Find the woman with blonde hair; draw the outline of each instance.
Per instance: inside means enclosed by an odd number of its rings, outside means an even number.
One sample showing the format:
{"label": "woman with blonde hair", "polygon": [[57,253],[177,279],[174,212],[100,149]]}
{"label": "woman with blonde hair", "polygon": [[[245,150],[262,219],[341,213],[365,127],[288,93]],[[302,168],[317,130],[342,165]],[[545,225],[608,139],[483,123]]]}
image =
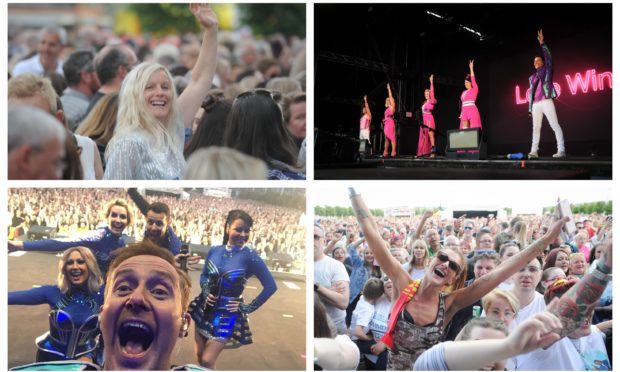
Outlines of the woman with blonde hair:
{"label": "woman with blonde hair", "polygon": [[104,157],[107,146],[113,135],[116,124],[118,109],[118,93],[111,93],[103,96],[76,129],[76,133],[90,138],[95,142],[99,150],[104,170],[105,166]]}
{"label": "woman with blonde hair", "polygon": [[[568,218],[561,219],[552,226],[544,237],[508,260],[491,272],[476,280],[467,287],[463,287],[467,271],[465,258],[458,248],[440,249],[430,263],[427,271],[421,280],[414,280],[390,254],[388,249],[382,239],[377,225],[368,208],[357,191],[349,188],[352,206],[367,242],[383,272],[393,281],[394,290],[399,295],[392,308],[387,331],[382,340],[390,349],[388,360],[388,370],[408,370],[423,352],[441,341],[445,328],[457,311],[475,302],[493,289],[504,280],[515,273],[547,247],[559,234],[562,227]],[[446,287],[452,288],[446,292]]]}
{"label": "woman with blonde hair", "polygon": [[103,303],[103,292],[101,288],[103,281],[95,257],[87,247],[75,247],[65,250],[58,266],[59,270],[57,285],[45,285],[22,291],[8,292],[8,305],[33,305],[48,304],[51,310],[50,315],[50,331],[36,339],[37,352],[36,361],[41,362],[59,360],[72,360],[77,359],[88,362],[92,362],[94,358],[94,353],[98,343],[98,316],[99,310]]}
{"label": "woman with blonde hair", "polygon": [[104,179],[181,179],[186,165],[183,155],[184,137],[185,128],[191,128],[194,117],[211,86],[216,67],[217,49],[217,16],[207,4],[190,4],[190,10],[205,29],[200,55],[193,69],[190,83],[178,99],[174,86],[172,76],[164,66],[157,63],[144,62],[134,68],[124,79],[119,95],[119,108],[116,127],[106,152],[106,168]]}
{"label": "woman with blonde hair", "polygon": [[267,179],[267,167],[264,161],[242,153],[233,149],[224,147],[211,146],[207,148],[203,148],[196,151],[189,157],[185,174],[183,179],[206,180],[263,180]]}
{"label": "woman with blonde hair", "polygon": [[518,313],[520,306],[519,300],[512,292],[497,288],[482,298],[482,307],[487,317],[500,321],[509,329],[512,321]]}
{"label": "woman with blonde hair", "polygon": [[429,256],[427,246],[425,241],[421,239],[417,239],[411,243],[411,258],[410,262],[402,266],[410,275],[412,279],[419,279],[423,278],[429,262],[431,257]]}

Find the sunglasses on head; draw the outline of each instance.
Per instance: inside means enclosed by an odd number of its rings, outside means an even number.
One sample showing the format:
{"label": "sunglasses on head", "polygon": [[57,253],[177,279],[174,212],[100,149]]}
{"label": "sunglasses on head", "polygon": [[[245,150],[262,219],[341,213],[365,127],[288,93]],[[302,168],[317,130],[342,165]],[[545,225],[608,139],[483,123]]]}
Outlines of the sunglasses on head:
{"label": "sunglasses on head", "polygon": [[110,215],[113,218],[118,218],[116,217],[123,219],[127,219],[127,214],[119,214],[115,212],[111,212]]}
{"label": "sunglasses on head", "polygon": [[236,97],[236,100],[255,95],[260,95],[264,96],[269,97],[276,102],[280,102],[280,101],[282,97],[281,93],[276,91],[271,91],[267,89],[259,88],[256,89],[244,92],[240,94]]}
{"label": "sunglasses on head", "polygon": [[441,262],[448,262],[448,265],[451,270],[458,274],[461,270],[461,266],[456,262],[452,260],[450,260],[449,256],[444,252],[438,252],[436,256]]}

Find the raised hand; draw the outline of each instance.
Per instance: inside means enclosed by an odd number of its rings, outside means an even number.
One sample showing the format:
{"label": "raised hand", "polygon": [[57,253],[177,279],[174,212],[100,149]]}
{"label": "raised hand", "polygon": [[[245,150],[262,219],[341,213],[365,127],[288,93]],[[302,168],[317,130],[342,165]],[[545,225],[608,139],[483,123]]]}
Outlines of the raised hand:
{"label": "raised hand", "polygon": [[541,28],[539,31],[538,29],[538,34],[537,38],[539,42],[540,45],[541,43],[541,46],[544,42],[543,31]]}
{"label": "raised hand", "polygon": [[432,84],[433,82],[433,74],[431,74],[429,78],[430,83]]}
{"label": "raised hand", "polygon": [[470,60],[469,63],[469,67],[471,71],[473,71],[474,65],[474,60]]}
{"label": "raised hand", "polygon": [[190,10],[192,13],[205,29],[210,29],[218,26],[218,19],[216,14],[208,4],[201,4],[193,3],[189,5]]}

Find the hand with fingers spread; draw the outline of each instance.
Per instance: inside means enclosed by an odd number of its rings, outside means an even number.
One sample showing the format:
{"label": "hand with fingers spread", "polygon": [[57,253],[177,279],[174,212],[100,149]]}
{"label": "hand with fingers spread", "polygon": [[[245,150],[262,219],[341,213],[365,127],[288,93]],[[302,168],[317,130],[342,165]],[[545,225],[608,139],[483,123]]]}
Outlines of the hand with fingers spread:
{"label": "hand with fingers spread", "polygon": [[218,19],[216,14],[208,4],[201,4],[193,3],[189,5],[189,9],[202,26],[206,29],[217,27],[218,23]]}
{"label": "hand with fingers spread", "polygon": [[538,29],[538,34],[537,39],[540,45],[542,45],[544,42],[543,31],[541,28],[539,31]]}

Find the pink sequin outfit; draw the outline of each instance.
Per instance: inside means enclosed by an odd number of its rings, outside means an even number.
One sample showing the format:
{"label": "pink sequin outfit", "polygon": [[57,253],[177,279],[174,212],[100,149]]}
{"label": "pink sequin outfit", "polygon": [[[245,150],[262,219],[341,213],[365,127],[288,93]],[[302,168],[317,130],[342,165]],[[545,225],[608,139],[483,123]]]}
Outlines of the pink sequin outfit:
{"label": "pink sequin outfit", "polygon": [[385,110],[383,122],[384,124],[384,132],[386,136],[391,142],[395,142],[395,125],[393,117],[394,112],[392,111],[391,107],[387,107],[387,109]]}
{"label": "pink sequin outfit", "polygon": [[[434,106],[437,102],[434,95],[434,88],[431,82],[430,93],[430,99],[425,102],[422,106],[423,120],[424,125],[433,129],[435,129],[435,122],[432,113]],[[431,152],[432,145],[431,145],[429,129],[425,127],[420,128],[419,136],[417,154],[419,156],[427,154]]]}
{"label": "pink sequin outfit", "polygon": [[478,92],[478,87],[476,83],[475,76],[471,74],[471,80],[472,88],[464,91],[461,96],[461,100],[462,106],[460,117],[459,117],[461,121],[460,125],[460,129],[463,129],[462,122],[468,120],[470,128],[482,128],[481,120],[479,112],[475,104]]}

